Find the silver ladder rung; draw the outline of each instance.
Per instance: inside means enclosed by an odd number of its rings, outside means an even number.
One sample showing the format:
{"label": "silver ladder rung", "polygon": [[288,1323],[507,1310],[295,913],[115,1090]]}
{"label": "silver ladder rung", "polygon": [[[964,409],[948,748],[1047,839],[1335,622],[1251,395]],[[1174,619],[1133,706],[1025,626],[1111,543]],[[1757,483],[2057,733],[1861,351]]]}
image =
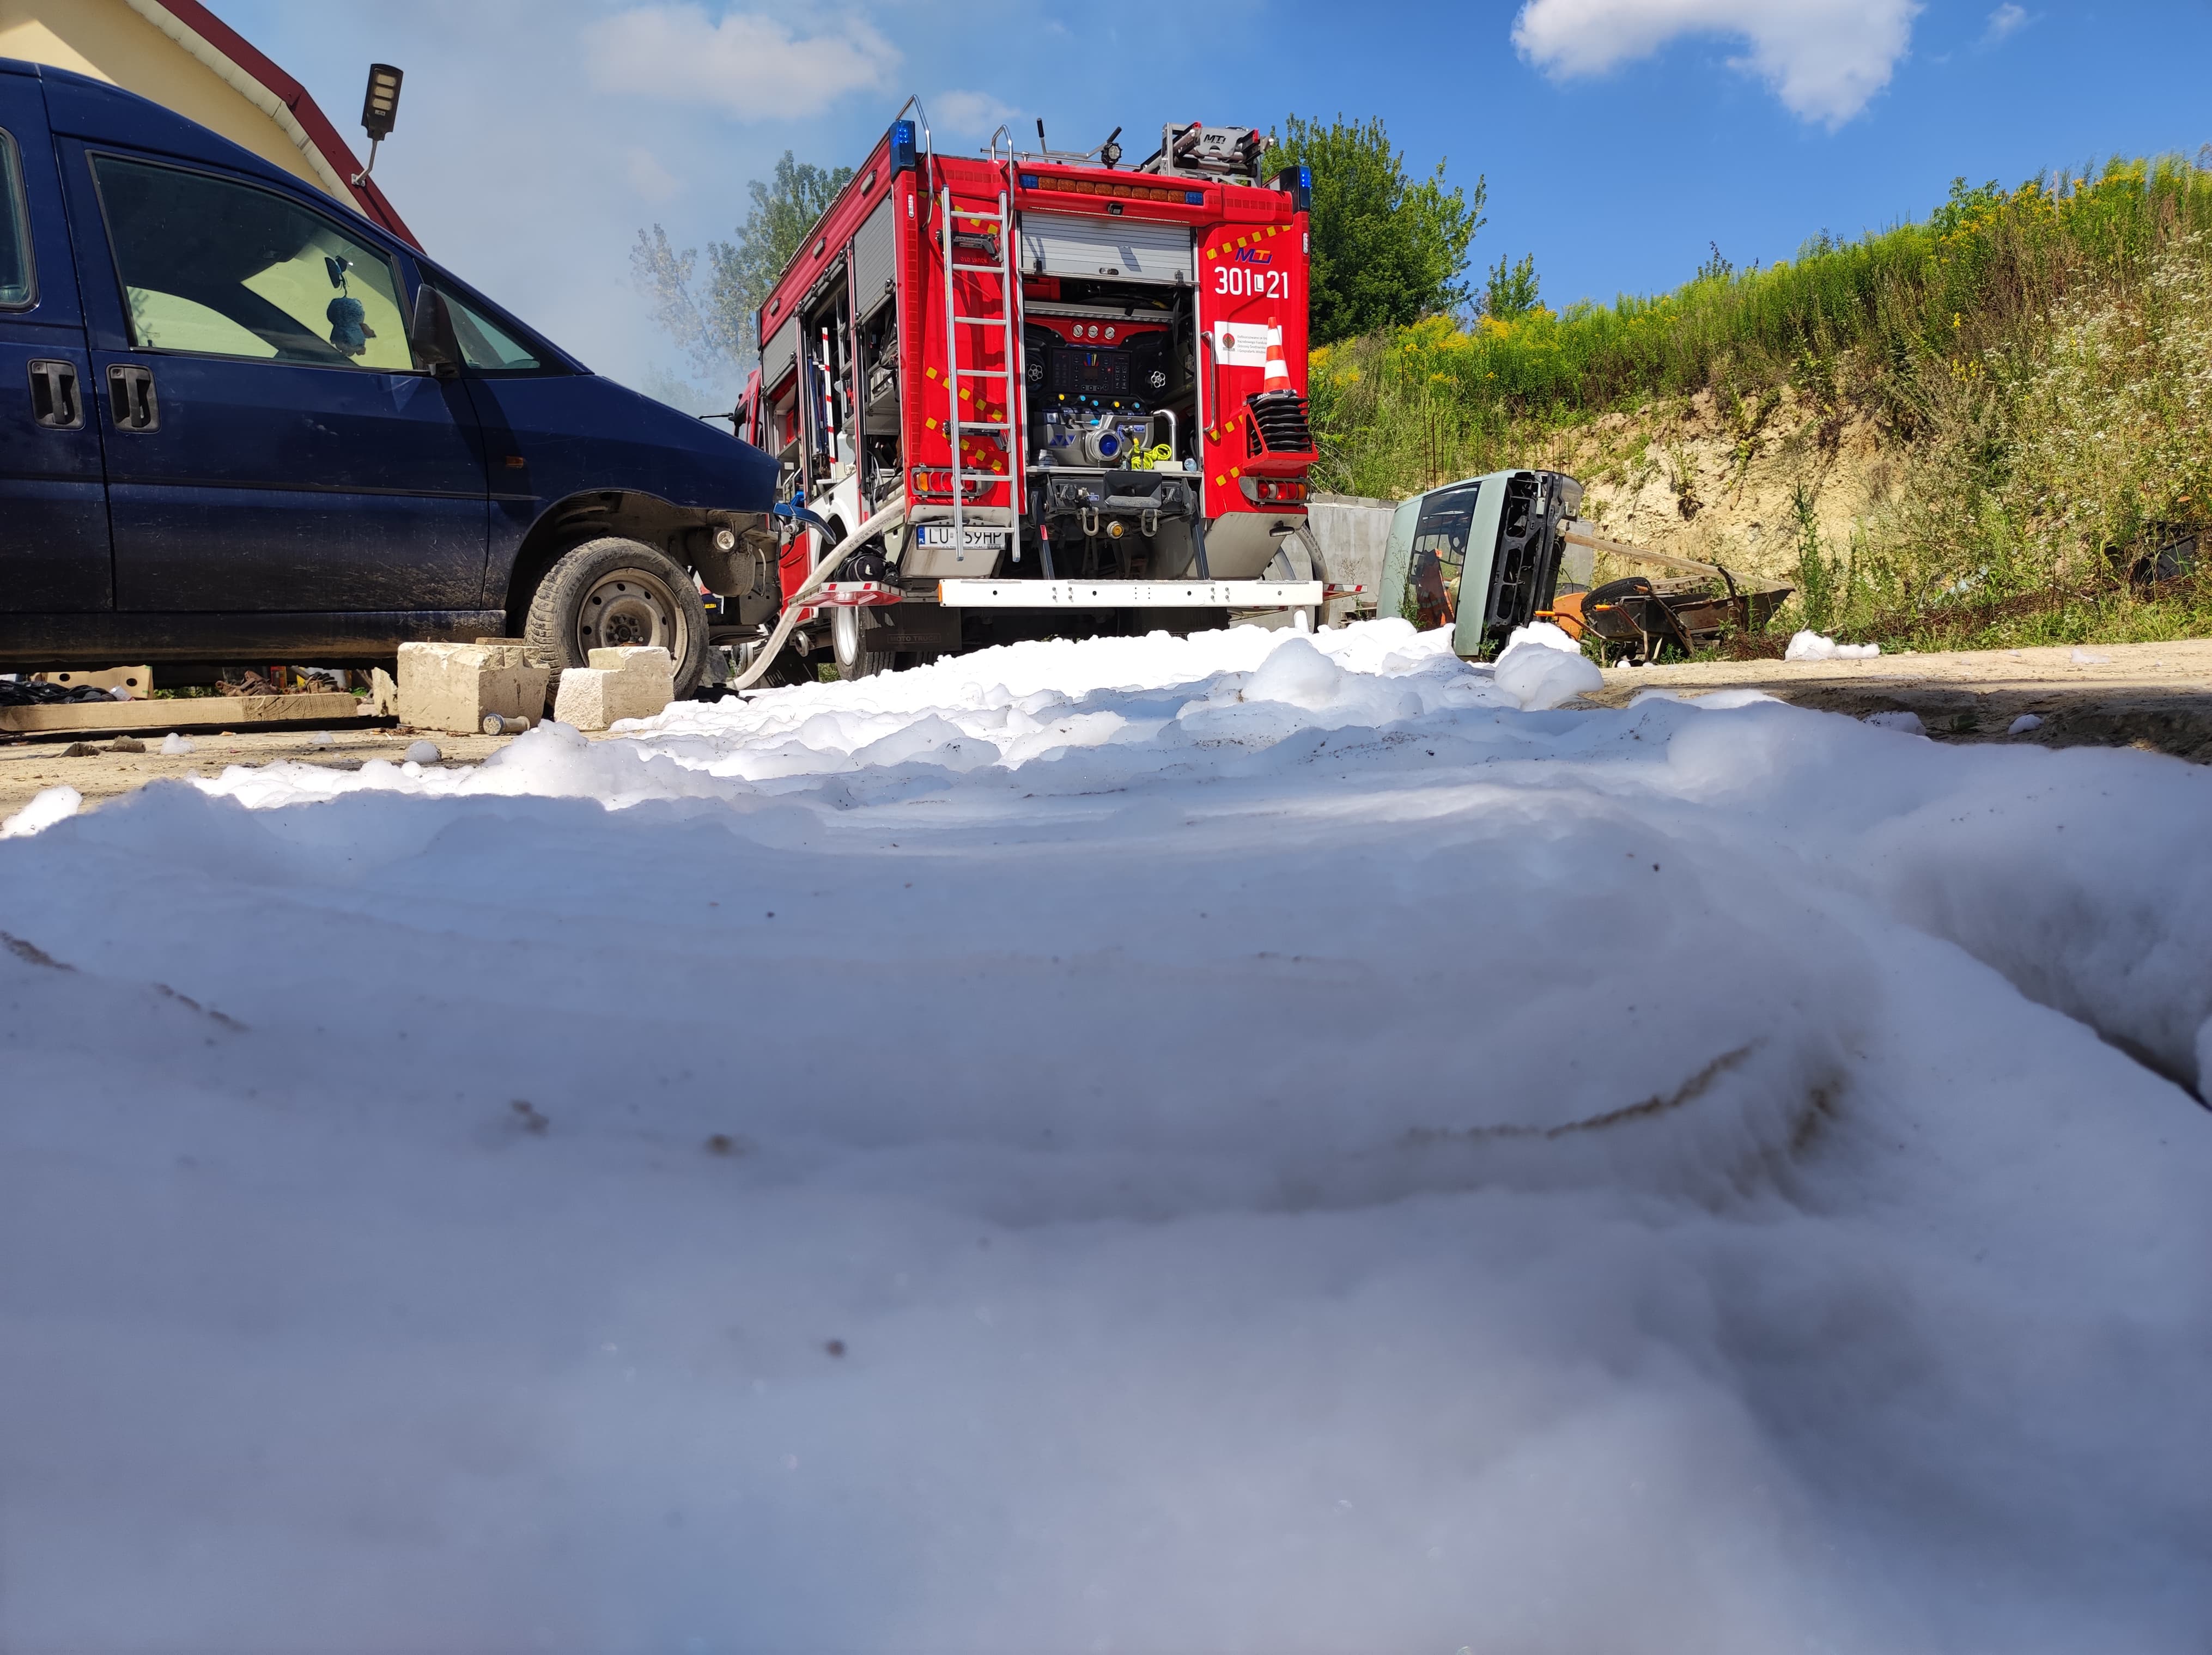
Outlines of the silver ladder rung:
{"label": "silver ladder rung", "polygon": [[[998,210],[969,210],[955,205],[949,187],[939,195],[945,216],[940,233],[945,268],[945,298],[948,324],[1005,328],[1009,358],[1000,369],[960,367],[957,345],[952,347],[951,371],[943,389],[950,395],[963,379],[1000,381],[1002,395],[1010,401],[1017,375],[1013,368],[1016,259],[1006,239],[1012,233],[1011,190],[1000,195]],[[1005,486],[1011,500],[1019,490],[1019,478],[1012,471],[974,471],[963,464],[961,447],[969,433],[996,437],[1002,446],[1018,427],[1008,421],[966,420],[960,415],[957,396],[952,402],[945,433],[951,439],[952,521],[957,526],[965,523],[969,484],[981,484],[981,493]],[[957,313],[953,280],[960,274],[993,277],[1000,285],[996,294],[987,289],[977,296],[1002,306],[1000,315],[966,316]],[[959,262],[953,239],[965,229],[986,225],[1000,226],[995,260],[988,264]]]}

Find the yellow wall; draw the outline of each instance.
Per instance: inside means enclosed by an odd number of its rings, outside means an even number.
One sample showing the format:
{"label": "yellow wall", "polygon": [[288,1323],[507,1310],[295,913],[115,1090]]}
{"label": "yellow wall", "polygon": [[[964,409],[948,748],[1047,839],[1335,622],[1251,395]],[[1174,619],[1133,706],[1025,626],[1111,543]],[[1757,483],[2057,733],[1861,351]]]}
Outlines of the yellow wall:
{"label": "yellow wall", "polygon": [[97,77],[146,97],[206,126],[326,193],[330,185],[275,120],[123,0],[0,0],[0,58],[26,59]]}

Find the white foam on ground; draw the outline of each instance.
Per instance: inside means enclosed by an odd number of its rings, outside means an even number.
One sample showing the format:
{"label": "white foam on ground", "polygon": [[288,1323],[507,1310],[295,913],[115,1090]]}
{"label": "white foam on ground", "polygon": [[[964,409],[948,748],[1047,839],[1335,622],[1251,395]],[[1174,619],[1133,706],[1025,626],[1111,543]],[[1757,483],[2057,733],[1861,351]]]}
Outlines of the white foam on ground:
{"label": "white foam on ground", "polygon": [[1873,727],[1889,730],[1918,737],[1925,734],[1924,724],[1917,713],[1909,710],[1892,710],[1865,714],[1862,721]]}
{"label": "white foam on ground", "polygon": [[1785,651],[1784,659],[1790,661],[1821,661],[1837,659],[1860,659],[1877,658],[1881,653],[1878,644],[1853,645],[1838,643],[1833,639],[1809,630],[1802,630],[1793,635]]}
{"label": "white foam on ground", "polygon": [[0,846],[0,1645],[82,1649],[720,1648],[2197,1652],[2212,1614],[2212,1119],[2176,1084],[2212,1061],[2207,773],[2142,753],[1937,745],[1765,700],[1528,712],[1442,640],[1392,621],[1340,631],[1022,646],[892,677],[678,708],[624,739],[535,730],[479,767],[272,766],[151,789]]}
{"label": "white foam on ground", "polygon": [[0,838],[29,837],[76,814],[82,805],[82,797],[78,790],[64,785],[43,789],[21,809],[0,822]]}
{"label": "white foam on ground", "polygon": [[1577,695],[1602,688],[1602,672],[1562,629],[1548,622],[1539,621],[1514,630],[1498,658],[1492,676],[1495,687],[1511,697],[1523,710],[1544,710],[1559,706]]}

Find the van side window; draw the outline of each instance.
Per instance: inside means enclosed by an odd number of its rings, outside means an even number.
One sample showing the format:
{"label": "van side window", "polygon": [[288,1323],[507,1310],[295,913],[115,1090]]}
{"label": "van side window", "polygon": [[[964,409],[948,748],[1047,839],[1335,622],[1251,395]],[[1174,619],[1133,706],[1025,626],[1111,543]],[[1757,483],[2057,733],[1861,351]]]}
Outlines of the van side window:
{"label": "van side window", "polygon": [[337,223],[273,191],[177,168],[95,155],[93,163],[115,261],[126,297],[134,347],[402,373],[415,369],[398,294],[402,292],[394,260]]}
{"label": "van side window", "polygon": [[24,308],[34,299],[33,269],[19,149],[11,135],[0,129],[0,308]]}
{"label": "van side window", "polygon": [[538,358],[487,316],[444,287],[437,288],[448,308],[465,366],[478,372],[526,372],[538,370],[543,365]]}

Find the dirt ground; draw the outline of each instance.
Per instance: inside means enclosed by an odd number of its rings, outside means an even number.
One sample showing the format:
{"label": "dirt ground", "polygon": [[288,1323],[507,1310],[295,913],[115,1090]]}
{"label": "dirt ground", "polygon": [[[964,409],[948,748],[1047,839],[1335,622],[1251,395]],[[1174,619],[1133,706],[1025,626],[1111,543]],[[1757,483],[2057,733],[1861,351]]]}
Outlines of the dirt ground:
{"label": "dirt ground", "polygon": [[[188,733],[194,749],[191,755],[164,756],[160,736],[143,739],[143,752],[115,751],[109,735],[20,738],[0,745],[0,818],[10,815],[45,788],[64,785],[75,787],[89,804],[132,791],[151,780],[200,774],[213,777],[232,765],[256,766],[284,759],[354,770],[372,758],[399,762],[414,741],[432,740],[447,762],[477,763],[501,748],[512,737],[424,734],[387,727],[365,728],[339,726],[320,733],[328,745],[318,745],[313,738],[318,732],[305,727],[234,733]],[[95,749],[88,756],[65,756],[75,740]]]}
{"label": "dirt ground", "polygon": [[[2055,747],[2087,744],[2135,747],[2212,763],[2212,639],[2183,642],[1886,656],[1866,661],[1711,663],[1607,670],[1605,687],[1584,701],[1624,706],[1644,690],[1662,689],[1692,697],[1725,688],[1756,688],[1794,703],[1858,717],[1881,712],[1912,712],[1937,741],[2000,740]],[[289,760],[351,769],[374,757],[398,762],[416,739],[433,740],[446,763],[478,763],[512,738],[419,734],[395,728],[338,728],[319,733],[303,728],[191,736],[192,754],[166,757],[155,736],[139,752],[115,751],[108,737],[89,738],[89,755],[67,756],[73,737],[0,739],[0,818],[12,814],[45,788],[67,784],[94,804],[161,778],[219,774],[225,767]],[[2014,721],[2031,713],[2042,721],[2032,731],[2009,735]]]}
{"label": "dirt ground", "polygon": [[[1585,699],[1604,705],[1626,706],[1642,690],[1663,689],[1692,697],[1725,688],[1755,688],[1799,705],[1861,717],[1883,712],[1913,712],[1936,740],[2001,740],[2055,747],[2090,744],[2132,747],[2167,753],[2197,762],[2212,762],[2212,639],[2174,642],[1887,656],[1855,661],[1707,663],[1607,670],[1605,688]],[[2041,723],[2018,736],[2008,733],[2014,722],[2030,714]]]}
{"label": "dirt ground", "polygon": [[[1899,477],[1901,454],[1886,447],[1877,426],[1863,417],[1845,418],[1785,389],[1757,403],[1725,407],[1710,391],[1602,417],[1559,433],[1547,460],[1586,482],[1583,512],[1611,537],[1692,559],[1724,564],[1740,578],[1793,581],[1804,531],[1796,510],[1801,497],[1809,509],[1825,549],[1832,555],[1848,548],[1854,528],[1889,499]],[[1650,572],[1647,567],[1600,559],[1601,576]]]}

